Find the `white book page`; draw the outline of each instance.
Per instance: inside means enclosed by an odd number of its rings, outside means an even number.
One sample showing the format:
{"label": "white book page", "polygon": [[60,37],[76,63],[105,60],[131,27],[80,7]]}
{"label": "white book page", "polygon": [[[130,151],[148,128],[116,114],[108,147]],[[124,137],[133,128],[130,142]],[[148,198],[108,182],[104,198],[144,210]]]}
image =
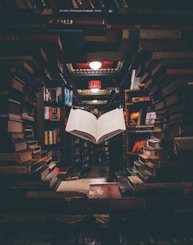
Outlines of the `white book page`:
{"label": "white book page", "polygon": [[89,112],[79,109],[71,109],[67,124],[66,129],[66,131],[70,132],[74,130],[82,132],[85,132],[92,135],[92,136],[96,137],[96,126],[97,120],[96,116],[92,114]]}
{"label": "white book page", "polygon": [[109,135],[110,138],[111,132],[113,135],[113,132],[118,132],[114,134],[116,134],[126,129],[124,118],[123,109],[114,109],[114,110],[107,112],[100,116],[97,122],[97,142],[102,136],[110,134]]}

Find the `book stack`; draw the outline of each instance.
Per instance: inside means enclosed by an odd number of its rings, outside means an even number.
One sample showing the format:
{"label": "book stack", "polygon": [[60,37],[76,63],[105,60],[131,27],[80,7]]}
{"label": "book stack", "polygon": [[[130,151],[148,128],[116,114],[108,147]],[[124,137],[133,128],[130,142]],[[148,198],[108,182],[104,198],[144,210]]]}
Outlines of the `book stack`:
{"label": "book stack", "polygon": [[[32,84],[32,81],[35,70],[35,65],[32,64],[33,59],[26,58],[22,56],[5,57],[0,59],[0,69],[1,73],[0,90],[0,99],[3,106],[0,107],[0,166],[0,178],[1,186],[6,190],[26,190],[26,188],[44,188],[46,184],[41,181],[50,171],[50,166],[52,159],[45,154],[41,156],[41,147],[35,138],[34,129],[34,113],[36,102],[35,98],[36,98],[37,87]],[[3,189],[0,190],[4,193]]]}
{"label": "book stack", "polygon": [[[151,138],[143,148],[143,154],[148,160],[141,157],[133,164],[138,173],[135,177],[131,176],[131,183],[135,184],[139,177],[145,187],[150,182],[165,182],[165,186],[172,181],[176,182],[176,186],[180,185],[184,187],[183,183],[189,181],[192,185],[192,168],[190,162],[193,148],[191,142],[193,135],[193,129],[192,125],[193,121],[193,99],[192,95],[193,89],[193,71],[192,67],[193,63],[192,47],[191,42],[188,38],[183,36],[179,37],[175,40],[170,36],[171,32],[165,33],[167,35],[161,39],[153,30],[154,38],[148,39],[143,38],[139,40],[139,48],[140,52],[138,55],[141,59],[143,64],[138,65],[137,58],[133,60],[133,66],[136,71],[136,76],[140,77],[140,83],[142,83],[149,93],[152,105],[156,114],[155,127],[159,127],[159,132],[151,132]],[[155,141],[161,141],[161,145],[157,148]],[[177,146],[178,150],[174,150]]]}
{"label": "book stack", "polygon": [[152,104],[158,118],[163,121],[163,129],[166,136],[173,137],[193,136],[193,130],[191,126],[193,121],[193,102],[193,97],[191,96],[193,91],[193,71],[192,67],[193,63],[192,46],[190,40],[181,37],[174,41],[173,38],[166,38],[161,39],[154,37],[156,38],[150,40],[146,39],[139,40],[140,56],[143,56],[143,68],[138,75],[140,78],[140,83],[143,83],[145,87],[149,92]]}
{"label": "book stack", "polygon": [[193,170],[192,159],[193,155],[192,150],[193,137],[162,138],[162,139],[151,136],[147,141],[145,146],[143,148],[143,153],[139,155],[138,160],[134,161],[134,167],[137,171],[135,173],[128,177],[129,184],[131,185],[135,193],[146,193],[157,194],[164,193],[162,194],[175,193],[184,193],[188,189],[192,189],[193,185]]}

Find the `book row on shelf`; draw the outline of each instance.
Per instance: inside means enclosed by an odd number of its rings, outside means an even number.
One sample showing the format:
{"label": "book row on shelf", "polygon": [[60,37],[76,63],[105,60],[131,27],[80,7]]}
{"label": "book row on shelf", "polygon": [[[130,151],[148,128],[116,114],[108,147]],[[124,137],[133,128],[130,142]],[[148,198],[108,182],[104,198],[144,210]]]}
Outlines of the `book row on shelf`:
{"label": "book row on shelf", "polygon": [[44,3],[41,1],[36,1],[36,4],[30,2],[25,0],[23,3],[16,1],[16,6],[20,9],[35,9],[39,8],[41,9],[48,8],[52,8],[57,12],[64,12],[69,13],[67,12],[76,13],[84,12],[87,13],[94,12],[99,13],[103,11],[104,12],[108,11],[109,12],[117,10],[117,12],[119,8],[128,8],[128,4],[127,1],[123,0],[114,0],[110,3],[106,0],[84,1],[80,3],[79,1],[73,1],[69,0],[64,3],[60,3],[57,1],[53,5],[52,1],[48,1]]}
{"label": "book row on shelf", "polygon": [[[154,193],[159,194],[183,193],[192,193],[193,180],[192,177],[192,149],[193,131],[191,126],[193,121],[192,106],[192,81],[193,77],[192,66],[192,47],[183,45],[181,41],[171,42],[168,40],[140,40],[141,51],[139,55],[142,61],[139,66],[137,55],[133,60],[133,67],[134,71],[131,78],[131,88],[125,91],[125,103],[127,128],[126,137],[126,156],[127,168],[122,174],[117,172],[120,188],[123,195]],[[143,96],[149,96],[149,102],[138,100]]]}

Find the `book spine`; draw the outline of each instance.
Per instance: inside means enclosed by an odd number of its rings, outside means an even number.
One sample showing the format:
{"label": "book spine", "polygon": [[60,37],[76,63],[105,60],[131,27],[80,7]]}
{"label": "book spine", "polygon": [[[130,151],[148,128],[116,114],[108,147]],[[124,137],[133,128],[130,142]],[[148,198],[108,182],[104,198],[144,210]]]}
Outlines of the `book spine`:
{"label": "book spine", "polygon": [[174,41],[175,40],[169,39],[163,40],[159,39],[155,40],[140,39],[139,42],[139,50],[148,51],[185,51],[193,51],[192,41],[178,39]]}
{"label": "book spine", "polygon": [[166,69],[166,73],[168,76],[179,75],[193,75],[193,68],[168,68]]}
{"label": "book spine", "polygon": [[188,52],[178,51],[171,52],[169,51],[153,51],[152,54],[152,59],[155,60],[163,59],[174,58],[174,59],[177,58],[193,58],[193,52],[187,51]]}
{"label": "book spine", "polygon": [[131,39],[135,40],[144,39],[180,39],[181,37],[181,31],[179,30],[171,30],[153,29],[140,29],[142,30],[137,29],[131,30],[127,29],[123,29],[122,34],[122,39]]}
{"label": "book spine", "polygon": [[31,172],[31,171],[30,167],[23,166],[19,165],[21,166],[17,166],[11,165],[13,166],[0,166],[0,174],[30,174]]}
{"label": "book spine", "polygon": [[[47,23],[47,24],[51,26],[51,25],[66,26],[72,26],[70,25],[79,26],[83,25],[86,26],[105,26],[106,21],[105,20],[104,18],[91,19],[83,18],[74,18],[68,19],[70,18],[59,17],[61,18],[48,18]],[[66,12],[64,9],[62,12]]]}
{"label": "book spine", "polygon": [[192,188],[193,186],[193,182],[182,182],[178,181],[180,182],[166,182],[160,183],[162,182],[158,183],[148,183],[143,185],[143,188],[147,190],[148,189],[157,189],[172,190],[179,189]]}
{"label": "book spine", "polygon": [[10,34],[0,34],[0,42],[17,42],[15,43],[24,42],[30,42],[30,43],[34,42],[38,43],[51,42],[58,42],[59,40],[60,39],[58,34],[53,32],[45,33],[28,33],[30,32],[23,34],[22,33]]}

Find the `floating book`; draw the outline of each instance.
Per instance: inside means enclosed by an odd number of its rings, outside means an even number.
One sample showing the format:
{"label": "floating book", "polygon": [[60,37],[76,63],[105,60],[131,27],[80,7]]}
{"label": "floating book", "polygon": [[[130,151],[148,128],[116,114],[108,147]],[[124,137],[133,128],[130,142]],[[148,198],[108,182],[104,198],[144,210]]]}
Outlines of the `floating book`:
{"label": "floating book", "polygon": [[79,109],[71,109],[66,127],[66,131],[83,139],[89,140],[90,141],[96,144],[98,144],[113,137],[114,136],[126,130],[126,128],[124,118],[123,109],[115,109],[105,113],[98,118],[93,114],[87,111],[86,111]]}

